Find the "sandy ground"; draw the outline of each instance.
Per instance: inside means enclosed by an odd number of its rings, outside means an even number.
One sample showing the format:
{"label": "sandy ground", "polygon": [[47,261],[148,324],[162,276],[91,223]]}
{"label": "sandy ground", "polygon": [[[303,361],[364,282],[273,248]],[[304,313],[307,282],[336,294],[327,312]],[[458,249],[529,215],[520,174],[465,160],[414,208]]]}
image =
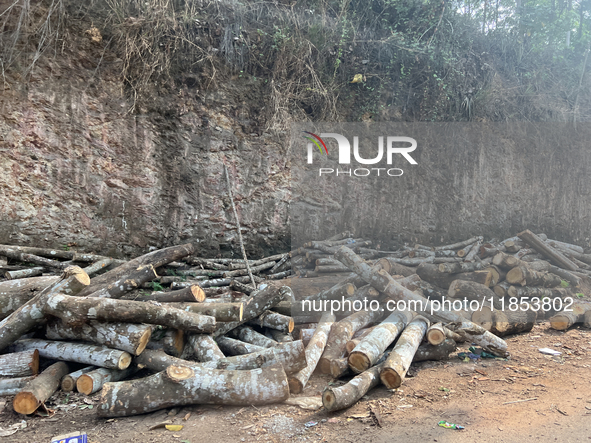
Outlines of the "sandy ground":
{"label": "sandy ground", "polygon": [[[91,443],[128,442],[281,442],[285,441],[306,442],[389,442],[398,441],[421,442],[470,442],[479,441],[502,442],[527,441],[591,441],[591,331],[583,328],[574,328],[566,332],[553,331],[545,324],[540,324],[529,333],[507,338],[512,356],[507,360],[483,360],[475,362],[462,362],[457,356],[441,362],[425,362],[413,365],[401,389],[391,391],[377,387],[352,408],[334,414],[322,410],[312,411],[282,404],[263,407],[243,407],[191,406],[122,419],[98,419],[94,409],[101,392],[87,398],[83,395],[58,393],[47,404],[56,411],[52,417],[20,416],[12,411],[10,396],[0,399],[0,428],[25,420],[27,427],[8,437],[0,438],[1,442],[49,442],[53,436],[78,430],[87,432]],[[327,383],[344,383],[315,375],[304,391],[303,397],[319,397]],[[167,420],[185,427],[179,431],[150,428]],[[465,426],[464,430],[447,429],[437,426],[440,419]],[[563,353],[558,357],[543,355],[537,349],[548,346]]]}

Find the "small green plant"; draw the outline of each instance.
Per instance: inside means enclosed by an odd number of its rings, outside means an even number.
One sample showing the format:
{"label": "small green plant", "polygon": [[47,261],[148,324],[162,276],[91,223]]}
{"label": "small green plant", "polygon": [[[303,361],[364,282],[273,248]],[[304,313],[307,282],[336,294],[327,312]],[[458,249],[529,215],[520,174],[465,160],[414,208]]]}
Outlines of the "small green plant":
{"label": "small green plant", "polygon": [[158,282],[153,281],[152,284],[152,289],[155,291],[164,291],[164,289],[162,285]]}
{"label": "small green plant", "polygon": [[582,293],[576,293],[575,295],[579,298],[583,298],[584,296],[584,294]]}
{"label": "small green plant", "polygon": [[62,247],[62,248],[64,251],[68,251],[70,250],[70,246],[66,244],[65,243]]}
{"label": "small green plant", "polygon": [[70,394],[71,393],[67,393],[65,399],[62,400],[62,404],[67,404],[69,402]]}
{"label": "small green plant", "polygon": [[567,288],[571,285],[570,284],[569,282],[565,280],[561,280],[560,286],[563,288]]}

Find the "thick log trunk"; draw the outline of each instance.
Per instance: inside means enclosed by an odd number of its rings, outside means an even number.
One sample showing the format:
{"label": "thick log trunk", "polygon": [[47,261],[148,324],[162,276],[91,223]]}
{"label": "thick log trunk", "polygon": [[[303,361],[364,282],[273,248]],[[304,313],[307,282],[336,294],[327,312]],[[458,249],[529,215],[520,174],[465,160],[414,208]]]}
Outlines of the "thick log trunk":
{"label": "thick log trunk", "polygon": [[145,283],[151,281],[158,276],[155,271],[155,268],[150,264],[140,266],[135,270],[131,271],[122,278],[100,288],[87,297],[106,298],[111,298],[116,299],[120,298],[128,292],[132,290],[140,288]]}
{"label": "thick log trunk", "polygon": [[378,262],[381,266],[387,272],[392,275],[402,275],[403,277],[407,277],[411,275],[416,274],[416,269],[414,268],[408,267],[394,261],[390,261],[388,257],[383,257]]}
{"label": "thick log trunk", "polygon": [[383,384],[389,389],[394,389],[399,387],[402,383],[415,354],[429,326],[429,321],[421,316],[416,316],[408,325],[402,333],[396,345],[384,363],[380,375]]}
{"label": "thick log trunk", "polygon": [[294,273],[290,270],[286,270],[286,271],[279,272],[274,274],[268,274],[264,277],[268,280],[281,280],[286,278],[292,275]]}
{"label": "thick log trunk", "polygon": [[486,259],[491,257],[495,255],[500,252],[504,252],[506,249],[503,245],[495,246],[489,243],[484,243],[480,248],[480,258],[482,259]]}
{"label": "thick log trunk", "polygon": [[197,285],[192,285],[188,287],[178,290],[167,292],[153,292],[150,294],[141,298],[142,301],[173,302],[203,302],[206,298],[205,293],[201,287]]}
{"label": "thick log trunk", "polygon": [[0,355],[0,376],[9,377],[24,377],[37,374],[39,370],[39,353],[36,349],[27,351],[10,353],[11,354]]}
{"label": "thick log trunk", "polygon": [[125,322],[157,324],[190,332],[205,333],[212,333],[216,327],[215,318],[190,312],[186,312],[167,305],[161,305],[154,302],[142,302],[126,300],[115,300],[104,298],[87,298],[73,297],[62,294],[55,294],[49,297],[44,307],[45,313],[61,318],[67,324],[76,326],[92,320],[111,322]]}
{"label": "thick log trunk", "polygon": [[4,273],[4,277],[9,280],[16,279],[23,279],[43,275],[44,267],[34,267],[36,268],[31,268],[19,270],[7,271]]}
{"label": "thick log trunk", "polygon": [[441,322],[430,325],[426,333],[427,340],[431,345],[436,346],[442,343],[446,340],[446,333],[445,328]]}
{"label": "thick log trunk", "polygon": [[228,333],[229,336],[242,341],[248,343],[259,346],[263,348],[269,348],[277,345],[277,342],[269,338],[264,335],[259,333],[250,327],[245,325],[241,325],[234,329]]}
{"label": "thick log trunk", "polygon": [[467,262],[442,263],[438,265],[438,270],[443,273],[454,274],[470,272],[478,271],[483,270],[489,266],[491,260],[482,260],[484,261],[465,263]]}
{"label": "thick log trunk", "polygon": [[125,280],[126,276],[136,273],[139,267],[150,265],[155,269],[167,263],[178,260],[191,254],[194,252],[194,247],[191,243],[167,248],[151,252],[123,264],[114,269],[92,279],[91,284],[84,290],[80,292],[79,296],[88,296],[102,289],[105,289],[115,281]]}
{"label": "thick log trunk", "polygon": [[261,351],[266,348],[260,346],[245,342],[225,336],[216,337],[216,341],[221,351],[226,355],[231,356],[242,355]]}
{"label": "thick log trunk", "polygon": [[368,283],[395,300],[414,300],[418,304],[417,308],[426,308],[421,312],[430,313],[432,308],[436,312],[436,316],[440,319],[456,323],[456,327],[462,329],[464,339],[475,343],[483,347],[496,355],[503,356],[507,356],[507,346],[506,342],[480,327],[466,320],[457,313],[446,311],[440,311],[423,297],[410,291],[399,284],[388,274],[384,271],[374,272],[368,265],[363,262],[348,248],[342,247],[337,254],[337,258],[360,276]]}
{"label": "thick log trunk", "polygon": [[506,280],[510,284],[523,286],[527,285],[532,286],[555,287],[560,285],[562,279],[556,275],[549,273],[535,271],[526,266],[519,266],[512,269],[507,273]]}
{"label": "thick log trunk", "polygon": [[225,302],[216,303],[170,303],[166,305],[186,312],[213,317],[219,322],[239,322],[243,319],[244,311],[244,303],[239,302],[223,303]]}
{"label": "thick log trunk", "polygon": [[449,297],[458,299],[479,300],[489,300],[497,298],[495,293],[489,287],[482,284],[470,281],[456,280],[451,283],[448,292]]}
{"label": "thick log trunk", "polygon": [[115,260],[107,257],[94,263],[91,265],[84,268],[84,270],[89,276],[93,275],[102,270],[106,268],[115,262]]}
{"label": "thick log trunk", "polygon": [[188,336],[188,343],[192,348],[197,361],[204,362],[216,361],[225,358],[225,356],[211,335],[201,334],[193,334]]}
{"label": "thick log trunk", "polygon": [[330,412],[345,409],[352,406],[364,396],[367,392],[380,383],[380,372],[383,365],[377,365],[356,376],[343,386],[337,387],[328,386],[324,391],[322,397],[323,407]]}
{"label": "thick log trunk", "polygon": [[429,344],[423,344],[419,346],[413,358],[413,362],[419,362],[429,360],[443,360],[449,358],[450,353],[454,352],[456,349],[456,343],[454,340],[447,338],[441,343],[437,345]]}
{"label": "thick log trunk", "polygon": [[499,336],[503,336],[531,331],[536,321],[537,316],[537,312],[532,310],[519,310],[515,311],[507,310],[503,311],[499,310],[494,310],[492,313],[492,325],[491,332]]}
{"label": "thick log trunk", "polygon": [[330,332],[326,346],[323,354],[319,361],[319,365],[320,371],[324,374],[330,374],[330,361],[344,357],[347,342],[352,339],[354,334],[359,330],[371,323],[379,320],[384,314],[382,310],[373,310],[369,309],[357,312],[349,316],[335,324]]}
{"label": "thick log trunk", "polygon": [[529,230],[525,230],[517,235],[538,252],[552,261],[556,265],[567,270],[574,271],[578,270],[578,266],[575,264],[560,252],[545,243],[536,235]]}
{"label": "thick log trunk", "polygon": [[491,282],[489,286],[494,286],[505,279],[506,273],[506,272],[499,267],[495,265],[489,265],[488,267],[483,270],[490,271],[492,276],[491,278]]}
{"label": "thick log trunk", "polygon": [[253,324],[260,327],[264,327],[269,328],[280,331],[286,333],[291,333],[294,328],[294,321],[292,317],[283,315],[276,312],[270,311],[265,311],[258,317],[254,319],[249,321],[249,324]]}
{"label": "thick log trunk", "polygon": [[36,411],[38,407],[46,401],[59,387],[60,381],[68,372],[68,365],[63,362],[57,362],[46,369],[38,376],[27,384],[15,397],[13,401],[13,408],[17,413],[24,414],[31,414]]}
{"label": "thick log trunk", "polygon": [[42,290],[30,300],[0,322],[0,351],[15,341],[21,336],[31,330],[35,325],[43,320],[45,315],[43,310],[51,296],[56,293],[75,294],[79,293],[84,287],[89,285],[90,280],[86,273],[80,268],[76,266],[71,266],[66,269],[59,280]]}
{"label": "thick log trunk", "polygon": [[357,345],[349,355],[348,360],[349,367],[356,373],[360,373],[368,369],[375,364],[386,349],[397,337],[411,320],[413,315],[409,312],[393,312],[381,323],[371,331],[368,335],[361,339]]}
{"label": "thick log trunk", "polygon": [[169,407],[196,404],[213,404],[239,406],[264,405],[281,402],[290,397],[286,374],[281,365],[263,368],[246,371],[217,370],[170,366],[164,371],[146,378],[105,384],[98,407],[97,414],[102,417],[114,417],[127,416],[145,413]]}
{"label": "thick log trunk", "polygon": [[555,240],[548,239],[544,241],[546,243],[552,247],[563,251],[566,252],[574,251],[574,252],[582,254],[584,253],[584,248],[580,246],[567,243]]}
{"label": "thick log trunk", "polygon": [[90,365],[116,369],[126,369],[130,364],[132,358],[130,354],[124,351],[108,348],[104,346],[97,346],[79,343],[75,343],[55,341],[40,339],[20,339],[12,346],[16,352],[21,351],[37,349],[40,357],[51,359],[68,361]]}
{"label": "thick log trunk", "polygon": [[153,335],[146,347],[149,349],[156,350],[161,350],[168,354],[179,358],[183,352],[185,345],[185,337],[183,331],[176,329],[167,329],[162,336],[156,339]]}
{"label": "thick log trunk", "polygon": [[279,330],[270,328],[266,328],[266,335],[270,336],[272,339],[279,343],[289,342],[293,342],[295,340],[294,339],[291,333],[285,333]]}
{"label": "thick log trunk", "polygon": [[61,270],[65,269],[68,265],[58,261],[36,255],[15,250],[6,249],[6,250],[1,251],[0,255],[3,255],[13,260],[26,263],[32,263],[44,267]]}
{"label": "thick log trunk", "polygon": [[551,328],[557,330],[566,330],[575,324],[585,321],[585,317],[587,312],[591,311],[591,303],[582,301],[576,301],[569,307],[570,311],[563,311],[556,314],[549,319]]}
{"label": "thick log trunk", "polygon": [[268,285],[265,289],[253,292],[248,303],[245,304],[243,318],[241,322],[229,322],[219,326],[214,333],[216,337],[225,334],[236,327],[259,316],[264,312],[270,309],[284,299],[291,300],[295,300],[292,290],[287,286],[282,286],[278,288],[272,285]]}
{"label": "thick log trunk", "polygon": [[87,366],[79,370],[66,375],[61,379],[60,386],[61,390],[65,392],[72,392],[76,387],[76,383],[79,377],[84,374],[91,371],[92,371],[98,368],[95,366]]}
{"label": "thick log trunk", "polygon": [[133,355],[139,355],[145,348],[151,337],[152,329],[150,325],[127,323],[108,323],[92,321],[76,327],[65,324],[63,321],[55,319],[49,322],[46,328],[46,338],[54,340],[82,340],[104,345],[108,347],[125,351]]}
{"label": "thick log trunk", "polygon": [[289,377],[289,388],[291,393],[297,394],[302,392],[310,377],[317,365],[325,349],[331,328],[335,320],[335,316],[326,312],[320,320],[317,328],[305,351],[307,365],[303,369]]}
{"label": "thick log trunk", "polygon": [[524,264],[520,259],[508,254],[502,252],[498,252],[493,258],[492,263],[500,268],[505,270],[509,270],[517,266]]}
{"label": "thick log trunk", "polygon": [[0,397],[5,396],[15,395],[19,393],[29,382],[35,379],[35,376],[29,376],[31,377],[8,378],[0,378]]}
{"label": "thick log trunk", "polygon": [[336,379],[340,378],[351,373],[347,356],[340,359],[332,360],[330,366],[330,373],[333,378]]}
{"label": "thick log trunk", "polygon": [[122,370],[103,368],[99,368],[83,374],[77,379],[76,386],[78,392],[89,395],[98,391],[108,382],[116,382],[127,378],[137,372],[138,368],[134,365]]}
{"label": "thick log trunk", "polygon": [[489,286],[491,282],[492,276],[489,271],[477,271],[465,273],[451,274],[440,272],[437,265],[423,263],[417,267],[417,274],[424,280],[430,283],[445,289],[448,289],[451,283],[456,279],[472,281]]}
{"label": "thick log trunk", "polygon": [[53,249],[45,248],[32,247],[11,245],[0,245],[0,255],[4,255],[3,251],[11,250],[21,252],[27,254],[32,254],[44,257],[55,259],[74,260],[75,251],[69,251]]}
{"label": "thick log trunk", "polygon": [[[241,283],[235,280],[233,280],[230,285],[229,285],[231,289],[241,292],[247,295],[250,295],[255,289],[253,287],[243,283]],[[206,290],[205,289],[206,295],[209,295]]]}

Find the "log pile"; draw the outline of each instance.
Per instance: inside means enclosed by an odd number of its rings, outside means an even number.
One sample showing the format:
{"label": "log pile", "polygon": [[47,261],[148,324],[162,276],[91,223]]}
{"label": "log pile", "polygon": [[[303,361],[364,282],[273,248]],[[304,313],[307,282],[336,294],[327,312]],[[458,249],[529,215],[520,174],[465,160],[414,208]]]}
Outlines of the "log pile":
{"label": "log pile", "polygon": [[[302,392],[314,371],[351,379],[340,387],[329,386],[323,393],[323,406],[330,411],[347,408],[380,383],[391,389],[401,386],[412,361],[447,359],[459,342],[471,342],[502,358],[510,354],[503,336],[530,331],[536,321],[548,320],[554,329],[564,330],[579,322],[591,327],[591,304],[579,297],[587,290],[591,273],[591,255],[582,248],[525,231],[501,242],[485,242],[483,237],[474,237],[458,243],[434,247],[415,245],[388,252],[372,247],[372,242],[343,233],[323,241],[311,241],[293,251],[247,262],[257,287],[253,287],[244,260],[197,257],[192,243],[158,250],[128,261],[71,251],[0,245],[5,280],[0,280],[0,395],[14,395],[13,410],[30,415],[58,390],[77,390],[87,396],[100,391],[99,417],[127,416],[185,404],[255,405],[282,402],[290,395]],[[292,274],[305,277],[338,273],[338,283],[329,288],[296,297],[290,287],[278,281]]]}

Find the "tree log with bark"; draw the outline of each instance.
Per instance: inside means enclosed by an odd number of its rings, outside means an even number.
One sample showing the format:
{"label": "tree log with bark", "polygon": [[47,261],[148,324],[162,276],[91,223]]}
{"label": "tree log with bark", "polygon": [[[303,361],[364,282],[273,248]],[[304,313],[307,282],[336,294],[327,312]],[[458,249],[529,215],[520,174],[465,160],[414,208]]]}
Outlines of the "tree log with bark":
{"label": "tree log with bark", "polygon": [[0,355],[0,376],[7,377],[24,377],[26,376],[37,375],[39,368],[39,352],[35,349],[21,352],[16,352],[3,355]]}
{"label": "tree log with bark", "polygon": [[91,320],[110,322],[125,322],[157,324],[190,332],[203,333],[212,333],[216,327],[216,319],[212,317],[185,311],[166,305],[162,305],[155,302],[144,302],[125,300],[116,300],[105,298],[89,298],[73,297],[62,294],[53,294],[48,298],[44,308],[45,313],[61,318],[66,323],[73,326],[80,325]]}
{"label": "tree log with bark", "polygon": [[281,402],[290,397],[286,374],[281,365],[258,369],[239,371],[220,370],[179,366],[170,366],[160,373],[140,379],[110,383],[104,385],[97,413],[100,417],[117,417],[141,414],[170,407],[197,404],[212,404],[238,406],[267,405]]}
{"label": "tree log with bark", "polygon": [[437,345],[429,344],[431,343],[422,344],[419,346],[413,358],[413,362],[418,362],[430,360],[434,360],[436,361],[448,359],[450,354],[456,350],[456,342],[450,338],[446,338],[443,342]]}
{"label": "tree log with bark", "polygon": [[549,259],[558,266],[567,270],[576,271],[579,267],[561,253],[547,244],[536,235],[529,230],[526,230],[518,234],[518,237],[522,239],[538,252]]}
{"label": "tree log with bark", "polygon": [[42,290],[55,283],[61,278],[58,276],[46,276],[42,277],[33,277],[0,282],[0,320],[2,320],[26,303]]}
{"label": "tree log with bark", "polygon": [[60,381],[68,372],[68,365],[63,362],[57,362],[46,369],[38,376],[29,382],[15,397],[13,401],[13,408],[17,413],[24,414],[32,414],[59,388]]}
{"label": "tree log with bark", "polygon": [[423,263],[417,267],[417,274],[424,280],[442,288],[448,289],[451,284],[454,280],[466,280],[476,282],[490,287],[492,276],[489,271],[477,271],[465,273],[450,274],[439,271],[438,265]]}

